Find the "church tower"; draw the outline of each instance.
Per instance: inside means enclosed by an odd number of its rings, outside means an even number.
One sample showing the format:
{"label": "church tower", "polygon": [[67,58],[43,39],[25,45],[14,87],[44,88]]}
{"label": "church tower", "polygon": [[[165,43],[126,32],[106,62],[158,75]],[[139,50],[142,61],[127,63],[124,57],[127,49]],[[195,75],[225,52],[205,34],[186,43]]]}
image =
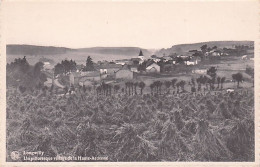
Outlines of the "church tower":
{"label": "church tower", "polygon": [[138,58],[140,58],[143,62],[144,60],[144,56],[142,52],[142,50],[140,50]]}

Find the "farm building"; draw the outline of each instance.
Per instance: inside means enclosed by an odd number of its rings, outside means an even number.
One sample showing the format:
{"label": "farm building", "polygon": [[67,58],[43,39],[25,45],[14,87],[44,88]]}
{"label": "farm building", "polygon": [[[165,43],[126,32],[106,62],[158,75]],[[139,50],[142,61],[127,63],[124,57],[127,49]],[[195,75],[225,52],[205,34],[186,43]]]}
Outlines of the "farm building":
{"label": "farm building", "polygon": [[153,63],[149,65],[146,67],[146,72],[151,73],[159,73],[160,71],[160,66],[157,64],[155,63]]}
{"label": "farm building", "polygon": [[100,65],[99,70],[100,68],[100,74],[105,74],[112,75],[122,67],[122,65],[118,64],[102,64],[104,65]]}
{"label": "farm building", "polygon": [[133,74],[134,72],[126,68],[123,68],[119,70],[115,73],[115,78],[118,79],[133,79]]}
{"label": "farm building", "polygon": [[90,81],[99,81],[100,79],[100,73],[97,71],[92,71],[90,72],[72,72],[70,75],[70,86],[73,85],[75,86],[81,84],[81,85],[85,83],[83,82]]}

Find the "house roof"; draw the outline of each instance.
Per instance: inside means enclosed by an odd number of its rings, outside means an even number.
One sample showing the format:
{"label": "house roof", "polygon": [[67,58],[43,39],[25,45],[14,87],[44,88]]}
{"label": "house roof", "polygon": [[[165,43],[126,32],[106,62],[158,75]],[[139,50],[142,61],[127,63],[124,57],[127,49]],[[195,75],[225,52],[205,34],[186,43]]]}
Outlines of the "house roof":
{"label": "house roof", "polygon": [[86,72],[72,72],[71,75],[73,75],[75,77],[95,77],[100,76],[100,75],[99,71],[88,71]]}
{"label": "house roof", "polygon": [[155,62],[151,64],[146,67],[147,70],[148,68],[148,70],[153,68],[155,67],[151,65],[155,65],[161,67],[156,63]]}
{"label": "house roof", "polygon": [[148,60],[146,64],[146,68],[147,67],[153,64],[154,63],[156,63],[152,60]]}
{"label": "house roof", "polygon": [[120,68],[123,66],[119,64],[103,64],[102,66],[101,64],[99,68],[102,69],[107,69],[116,68]]}
{"label": "house roof", "polygon": [[157,55],[152,55],[151,58],[158,58]]}
{"label": "house roof", "polygon": [[83,77],[95,77],[100,76],[100,75],[99,71],[93,71],[89,72],[82,72],[81,75]]}
{"label": "house roof", "polygon": [[123,70],[126,71],[128,71],[133,72],[126,66],[123,67],[115,72],[116,73]]}

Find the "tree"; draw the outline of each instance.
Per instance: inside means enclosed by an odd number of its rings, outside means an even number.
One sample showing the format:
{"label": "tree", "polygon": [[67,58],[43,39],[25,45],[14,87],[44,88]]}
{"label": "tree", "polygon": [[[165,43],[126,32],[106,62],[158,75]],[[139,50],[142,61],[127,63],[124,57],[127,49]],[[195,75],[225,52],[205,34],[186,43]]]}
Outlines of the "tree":
{"label": "tree", "polygon": [[186,82],[183,80],[182,79],[179,83],[180,86],[183,92],[185,91],[185,86]]}
{"label": "tree", "polygon": [[151,92],[151,94],[153,94],[153,90],[155,86],[155,84],[153,82],[150,86]]}
{"label": "tree", "polygon": [[174,79],[171,80],[172,86],[172,87],[174,90],[173,94],[175,91],[175,85],[177,81],[178,80],[174,78]]}
{"label": "tree", "polygon": [[131,90],[131,93],[133,96],[134,84],[133,82],[129,82],[129,95]]}
{"label": "tree", "polygon": [[94,65],[91,57],[89,55],[86,61],[86,66],[85,71],[94,71]]}
{"label": "tree", "polygon": [[158,81],[158,86],[160,94],[161,94],[161,88],[163,84],[161,81]]}
{"label": "tree", "polygon": [[56,75],[65,73],[65,70],[63,65],[59,63],[55,65],[54,70],[54,74]]}
{"label": "tree", "polygon": [[54,73],[55,75],[62,74],[67,74],[68,72],[72,72],[76,71],[76,62],[72,60],[68,61],[69,60],[62,60],[61,63],[56,64],[54,68]]}
{"label": "tree", "polygon": [[168,94],[170,92],[170,88],[172,83],[171,81],[165,81],[164,84],[166,88]]}
{"label": "tree", "polygon": [[223,89],[223,83],[224,83],[226,78],[224,77],[222,77],[220,83],[221,81],[221,89]]}
{"label": "tree", "polygon": [[207,50],[207,48],[208,46],[206,44],[201,46],[201,50],[204,54]]}
{"label": "tree", "polygon": [[217,49],[217,46],[213,46],[215,47],[212,47],[212,49]]}
{"label": "tree", "polygon": [[218,84],[217,88],[219,89],[219,88],[221,81],[221,77],[217,77],[217,84]]}
{"label": "tree", "polygon": [[41,62],[37,62],[34,66],[33,72],[34,76],[36,76],[40,75],[41,71],[43,68],[44,64]]}
{"label": "tree", "polygon": [[64,95],[66,95],[67,94],[69,89],[68,88],[66,85],[63,89],[64,91]]}
{"label": "tree", "polygon": [[134,91],[136,95],[137,93],[137,87],[139,84],[140,83],[136,82],[132,85],[134,86]]}
{"label": "tree", "polygon": [[141,96],[143,94],[143,90],[145,86],[145,83],[144,82],[140,82],[138,86],[140,87],[141,91]]}
{"label": "tree", "polygon": [[254,69],[250,67],[247,67],[245,72],[249,75],[250,75],[253,81],[253,87],[254,85]]}
{"label": "tree", "polygon": [[241,83],[243,80],[243,75],[241,73],[237,73],[232,75],[233,81],[234,79],[237,83],[237,88],[239,88],[240,81]]}
{"label": "tree", "polygon": [[201,91],[202,77],[201,75],[200,77],[196,79],[198,87],[197,90],[200,91]]}
{"label": "tree", "polygon": [[207,70],[207,74],[213,78],[217,77],[216,76],[216,71],[217,71],[216,67],[211,67]]}
{"label": "tree", "polygon": [[210,87],[210,89],[211,91],[214,87],[216,76],[217,75],[216,72],[217,71],[216,67],[211,67],[207,70],[207,74],[212,77],[211,78],[211,79],[209,83]]}
{"label": "tree", "polygon": [[114,85],[114,90],[116,94],[120,88],[120,85]]}

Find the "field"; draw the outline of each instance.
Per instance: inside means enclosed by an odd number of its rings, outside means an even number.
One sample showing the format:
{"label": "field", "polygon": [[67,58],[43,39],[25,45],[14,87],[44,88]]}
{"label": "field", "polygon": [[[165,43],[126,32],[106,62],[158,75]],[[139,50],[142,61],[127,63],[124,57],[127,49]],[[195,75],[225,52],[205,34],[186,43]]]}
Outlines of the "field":
{"label": "field", "polygon": [[[250,87],[249,89],[241,89],[231,93],[227,93],[223,91],[193,94],[187,93],[173,95],[169,94],[160,95],[156,94],[135,95],[131,96],[123,93],[117,93],[105,96],[105,95],[96,96],[94,92],[87,92],[77,91],[76,94],[64,96],[58,96],[49,92],[20,93],[16,90],[7,90],[7,161],[12,161],[10,154],[14,149],[20,152],[27,151],[43,151],[45,156],[50,157],[60,156],[107,157],[109,161],[254,161],[254,95],[253,91]],[[17,161],[27,161],[22,158]]]}

